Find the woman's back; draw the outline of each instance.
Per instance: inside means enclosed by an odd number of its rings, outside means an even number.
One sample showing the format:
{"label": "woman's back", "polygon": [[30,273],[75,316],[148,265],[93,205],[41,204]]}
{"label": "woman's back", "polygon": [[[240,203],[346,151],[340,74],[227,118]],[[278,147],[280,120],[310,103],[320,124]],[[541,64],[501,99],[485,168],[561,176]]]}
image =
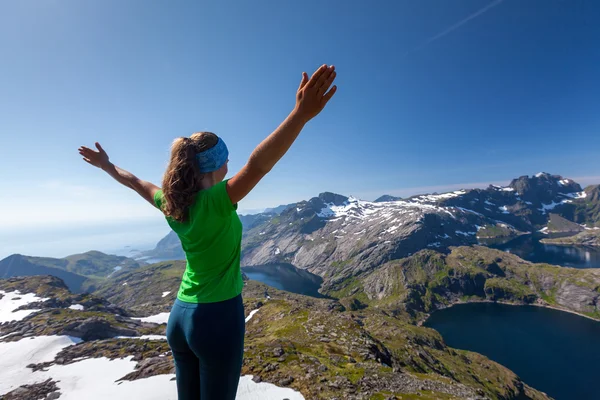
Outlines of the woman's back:
{"label": "woman's back", "polygon": [[[189,218],[184,224],[167,218],[170,226],[180,239],[186,255],[187,265],[177,297],[183,301],[193,303],[209,303],[227,300],[241,294],[243,283],[240,267],[240,255],[242,231],[241,222],[236,212],[237,206],[232,204],[226,190],[226,181],[222,181],[207,189],[199,191],[189,212]],[[160,208],[163,201],[163,194],[160,190],[155,196],[155,204]]]}

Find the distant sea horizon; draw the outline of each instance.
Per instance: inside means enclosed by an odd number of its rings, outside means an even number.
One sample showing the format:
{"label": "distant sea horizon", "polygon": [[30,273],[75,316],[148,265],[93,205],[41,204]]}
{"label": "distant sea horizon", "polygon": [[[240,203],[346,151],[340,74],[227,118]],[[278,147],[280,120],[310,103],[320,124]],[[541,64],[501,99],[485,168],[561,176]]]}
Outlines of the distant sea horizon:
{"label": "distant sea horizon", "polygon": [[93,250],[100,251],[104,253],[122,256],[132,256],[138,252],[153,249],[160,240],[169,233],[170,229],[163,219],[115,224],[110,224],[99,226],[60,227],[28,232],[14,232],[0,229],[0,260],[14,254],[20,254],[30,256],[60,258]]}

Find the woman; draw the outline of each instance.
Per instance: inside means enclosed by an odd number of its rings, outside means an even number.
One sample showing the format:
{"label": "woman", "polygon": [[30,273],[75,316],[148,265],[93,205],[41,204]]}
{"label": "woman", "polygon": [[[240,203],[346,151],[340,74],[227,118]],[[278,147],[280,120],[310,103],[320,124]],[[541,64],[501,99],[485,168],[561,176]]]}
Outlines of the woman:
{"label": "woman", "polygon": [[255,148],[245,166],[232,179],[224,180],[227,173],[228,151],[223,140],[211,132],[203,132],[176,139],[172,146],[170,161],[163,179],[162,189],[112,164],[106,152],[96,142],[97,152],[84,146],[79,149],[84,161],[103,170],[120,183],[136,191],[145,199],[163,212],[169,225],[179,236],[188,263],[167,325],[167,341],[172,350],[175,363],[178,396],[180,400],[235,400],[242,365],[245,327],[243,306],[241,294],[243,285],[240,267],[240,258],[242,227],[236,212],[237,205],[275,165],[288,150],[306,123],[320,113],[336,91],[336,86],[331,86],[336,76],[335,67],[323,65],[309,78],[304,72],[296,96],[295,108],[278,128]]}

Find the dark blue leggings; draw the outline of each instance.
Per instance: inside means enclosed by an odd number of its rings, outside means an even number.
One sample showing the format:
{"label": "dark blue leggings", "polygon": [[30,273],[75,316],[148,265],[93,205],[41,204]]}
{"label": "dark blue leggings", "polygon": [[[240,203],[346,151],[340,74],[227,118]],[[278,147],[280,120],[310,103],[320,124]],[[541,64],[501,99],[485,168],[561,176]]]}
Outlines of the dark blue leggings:
{"label": "dark blue leggings", "polygon": [[237,297],[222,302],[197,304],[184,302],[178,299],[174,302],[167,326],[167,339],[172,351],[175,363],[178,400],[235,400],[242,365],[245,329],[245,320],[242,298],[239,294]]}

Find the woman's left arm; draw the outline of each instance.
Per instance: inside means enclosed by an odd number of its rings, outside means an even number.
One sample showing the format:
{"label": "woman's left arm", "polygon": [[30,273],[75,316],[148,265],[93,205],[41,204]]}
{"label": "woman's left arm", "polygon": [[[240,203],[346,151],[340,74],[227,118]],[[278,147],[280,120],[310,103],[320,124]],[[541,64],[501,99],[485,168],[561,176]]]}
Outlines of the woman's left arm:
{"label": "woman's left arm", "polygon": [[92,165],[105,171],[106,172],[117,181],[127,187],[131,188],[152,205],[156,207],[154,200],[154,196],[160,189],[159,187],[149,182],[140,179],[133,174],[116,166],[110,162],[109,158],[106,152],[99,143],[95,143],[98,152],[82,145],[79,149],[79,153],[83,156],[83,160]]}

